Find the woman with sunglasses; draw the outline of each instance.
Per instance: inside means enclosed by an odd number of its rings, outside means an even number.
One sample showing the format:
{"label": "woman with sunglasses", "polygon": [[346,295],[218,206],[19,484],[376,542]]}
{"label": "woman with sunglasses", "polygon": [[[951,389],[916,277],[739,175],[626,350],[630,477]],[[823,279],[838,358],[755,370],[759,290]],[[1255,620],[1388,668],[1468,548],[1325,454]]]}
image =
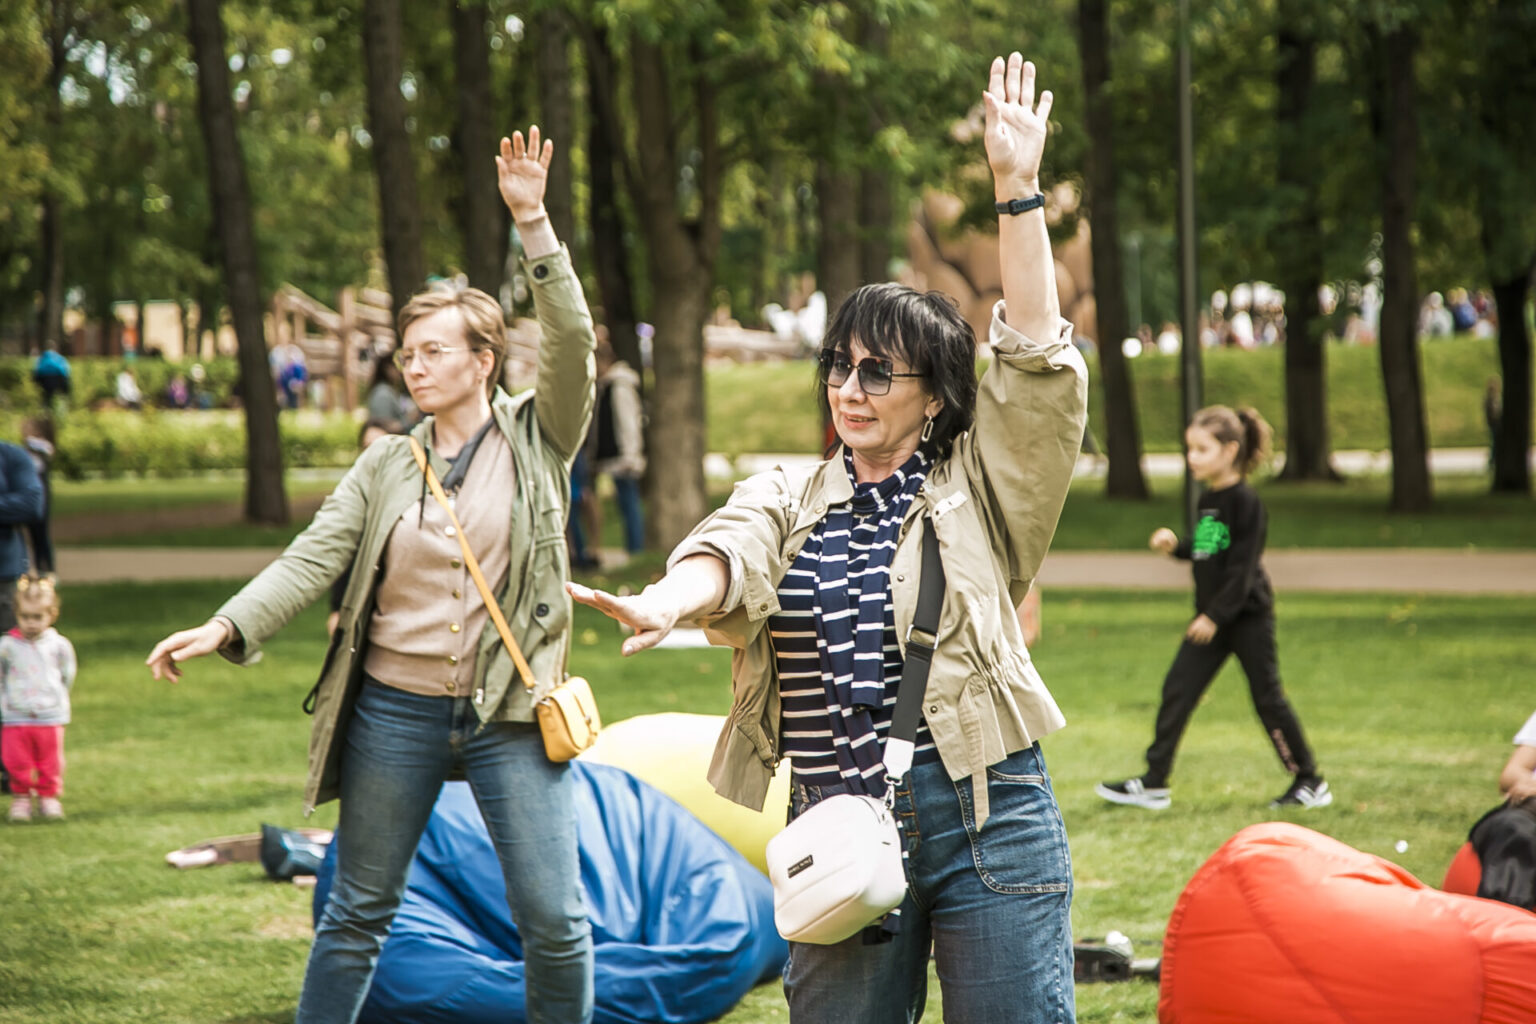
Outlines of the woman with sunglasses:
{"label": "woman with sunglasses", "polygon": [[1075,1017],[1069,911],[1072,882],[1065,832],[1037,740],[1065,723],[1030,660],[1015,611],[1044,557],[1067,493],[1085,424],[1086,369],[1059,309],[1038,177],[1051,102],[1048,91],[1035,102],[1035,69],[1016,53],[994,61],[985,93],[985,143],[998,201],[1003,293],[989,330],[993,359],[979,386],[975,374],[976,339],[950,299],[888,284],[866,286],[844,302],[829,326],[818,357],[822,403],[841,441],[828,460],[808,470],[776,470],[748,479],[672,553],[665,577],[629,598],[568,584],[571,594],[636,630],[622,645],[626,656],[654,646],[681,619],[700,619],[714,641],[733,645],[733,705],[708,774],[722,796],[760,808],[780,759],[793,762],[792,815],[836,792],[885,795],[882,753],[909,641],[927,518],[939,543],[946,587],[912,768],[893,796],[906,847],[908,894],[895,915],[836,945],[793,943],[784,975],[792,1022],[915,1021],[925,1007],[929,954],[936,960],[946,1018],[974,1023],[1070,1021]]}
{"label": "woman with sunglasses", "polygon": [[[498,185],[519,229],[543,337],[536,386],[513,398],[498,387],[507,344],[502,309],[490,295],[474,290],[417,294],[401,311],[396,364],[425,420],[406,436],[386,436],[363,452],[306,529],[281,556],[200,627],[172,634],[146,659],[155,677],[177,681],[183,661],[216,651],[236,663],[251,662],[261,645],[351,568],[351,576],[319,682],[305,703],[314,716],[305,807],[340,797],[336,875],[310,954],[296,1019],[301,1024],[354,1022],[363,1005],[383,942],[404,892],[409,866],[445,779],[468,779],[501,862],[511,913],[525,947],[527,1020],[565,1024],[590,1020],[593,1006],[593,953],[579,882],[573,783],[567,766],[547,760],[527,692],[497,634],[463,557],[457,532],[461,528],[537,680],[537,695],[562,680],[570,617],[564,536],[570,463],[586,432],[594,397],[594,333],[581,287],[542,204],[553,147],[534,129],[501,141]],[[419,442],[457,513],[458,524],[431,494],[411,446]]]}

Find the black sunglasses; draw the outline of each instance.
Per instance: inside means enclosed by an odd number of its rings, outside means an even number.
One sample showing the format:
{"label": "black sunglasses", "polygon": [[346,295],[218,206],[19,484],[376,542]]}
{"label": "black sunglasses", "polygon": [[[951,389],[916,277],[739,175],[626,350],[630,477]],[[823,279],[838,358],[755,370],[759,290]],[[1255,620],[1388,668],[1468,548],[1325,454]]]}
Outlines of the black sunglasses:
{"label": "black sunglasses", "polygon": [[819,374],[823,383],[832,387],[841,387],[847,380],[852,372],[857,368],[859,387],[866,395],[877,396],[888,394],[895,378],[924,378],[927,374],[917,373],[899,373],[894,371],[893,363],[889,360],[873,357],[865,357],[855,365],[846,353],[833,349],[821,350],[818,356]]}

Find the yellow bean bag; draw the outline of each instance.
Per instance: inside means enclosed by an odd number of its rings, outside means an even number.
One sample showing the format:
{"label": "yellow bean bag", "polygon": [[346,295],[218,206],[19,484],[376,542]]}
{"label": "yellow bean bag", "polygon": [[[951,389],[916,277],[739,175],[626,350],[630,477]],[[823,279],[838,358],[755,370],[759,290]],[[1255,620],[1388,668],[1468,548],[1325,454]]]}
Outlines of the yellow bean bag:
{"label": "yellow bean bag", "polygon": [[784,827],[789,799],[789,766],[784,764],[772,779],[762,812],[753,811],[715,794],[706,776],[717,738],[726,721],[724,716],[677,713],[661,713],[638,716],[606,725],[592,748],[582,755],[582,759],[622,768],[678,802],[766,874],[765,847],[768,839]]}

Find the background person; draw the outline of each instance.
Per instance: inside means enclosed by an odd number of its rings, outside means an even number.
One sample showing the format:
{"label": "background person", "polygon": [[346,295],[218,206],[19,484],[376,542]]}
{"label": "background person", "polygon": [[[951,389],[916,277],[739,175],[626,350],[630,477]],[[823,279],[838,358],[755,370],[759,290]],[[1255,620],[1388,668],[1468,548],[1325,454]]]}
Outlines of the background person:
{"label": "background person", "polygon": [[594,417],[594,466],[596,473],[608,476],[614,487],[616,503],[622,520],[626,550],[633,555],[644,548],[644,527],[640,488],[646,465],[644,450],[644,418],[639,374],[624,361],[617,358],[612,348],[605,341],[599,343],[596,354],[598,378],[597,402]]}
{"label": "background person", "polygon": [[54,628],[60,608],[53,581],[31,575],[21,579],[16,597],[17,626],[0,637],[0,756],[12,781],[13,800],[7,817],[13,822],[31,821],[35,808],[44,820],[63,819],[64,730],[71,718],[70,694],[76,677],[76,655],[71,643]]}
{"label": "background person", "polygon": [[55,557],[50,528],[51,512],[51,465],[56,453],[53,421],[47,414],[26,419],[22,426],[22,441],[24,449],[31,458],[38,478],[42,494],[42,509],[37,518],[27,525],[31,570],[38,575],[50,576],[55,573]]}
{"label": "background person", "polygon": [[[181,662],[216,651],[242,663],[351,566],[352,578],[321,678],[311,696],[315,718],[305,807],[340,796],[336,877],[314,937],[296,1024],[346,1024],[357,1018],[405,886],[409,867],[445,779],[467,777],[502,864],[511,914],[525,946],[527,1020],[568,1024],[590,1020],[593,1003],[593,948],[579,882],[573,779],[567,764],[550,762],[533,719],[533,707],[462,559],[457,531],[428,488],[406,437],[386,437],[362,453],[300,537],[203,626],[175,633],[158,644],[146,660],[156,678],[178,680]],[[411,432],[456,505],[462,528],[543,692],[563,680],[570,616],[562,584],[569,576],[560,535],[570,460],[584,437],[593,402],[592,325],[580,284],[542,204],[553,148],[534,128],[501,143],[498,184],[522,239],[542,335],[536,387],[513,398],[497,387],[508,343],[503,312],[494,298],[477,290],[423,292],[400,311],[398,360],[414,401],[428,417]]]}
{"label": "background person", "polygon": [[[15,606],[17,581],[28,569],[27,547],[22,531],[43,516],[44,510],[43,492],[32,458],[22,447],[0,441],[0,634],[16,627]],[[0,793],[10,793],[9,778],[0,760]]]}
{"label": "background person", "polygon": [[1280,761],[1293,778],[1289,787],[1270,806],[1325,807],[1334,799],[1319,771],[1298,719],[1284,693],[1279,676],[1272,589],[1261,561],[1267,530],[1267,512],[1246,477],[1267,456],[1270,426],[1254,410],[1211,406],[1199,411],[1185,433],[1187,459],[1192,475],[1206,487],[1197,500],[1200,518],[1193,537],[1181,541],[1169,528],[1158,528],[1148,541],[1151,548],[1192,562],[1196,611],[1163,684],[1153,743],[1146,752],[1147,772],[1139,777],[1096,785],[1096,794],[1111,802],[1154,810],[1170,806],[1169,780],[1178,743],[1202,695],[1229,655],[1236,655],[1246,675],[1253,704]]}
{"label": "background person", "polygon": [[950,299],[893,285],[866,286],[850,295],[833,319],[820,348],[821,400],[842,444],[832,458],[811,468],[763,473],[746,481],[672,553],[667,575],[637,596],[623,598],[571,584],[571,594],[637,630],[622,646],[626,655],[654,646],[681,619],[703,616],[717,641],[733,644],[733,706],[709,775],[720,794],[754,808],[762,803],[778,757],[792,760],[792,814],[838,792],[885,793],[884,745],[906,654],[926,519],[933,520],[948,588],[911,771],[893,797],[908,848],[909,893],[895,921],[835,945],[792,944],[784,978],[793,1023],[916,1020],[925,1005],[930,953],[936,962],[946,1018],[979,1024],[1070,1021],[1075,1018],[1069,909],[1072,881],[1065,831],[1037,740],[1065,723],[1024,647],[1016,610],[1046,553],[1070,484],[1086,418],[1086,368],[1060,312],[1038,178],[1052,95],[1035,100],[1035,69],[1016,53],[993,62],[984,101],[986,149],[999,202],[1037,197],[999,221],[1003,292],[989,329],[994,358],[977,389],[974,334]]}
{"label": "background person", "polygon": [[1536,911],[1536,713],[1533,714],[1514,737],[1515,748],[1500,774],[1499,785],[1504,802],[1473,825],[1469,838],[1481,865],[1481,877],[1476,895]]}
{"label": "background person", "polygon": [[366,410],[369,423],[387,424],[387,432],[394,433],[401,432],[414,424],[419,417],[416,409],[405,391],[400,371],[391,358],[376,358],[373,374],[365,399]]}

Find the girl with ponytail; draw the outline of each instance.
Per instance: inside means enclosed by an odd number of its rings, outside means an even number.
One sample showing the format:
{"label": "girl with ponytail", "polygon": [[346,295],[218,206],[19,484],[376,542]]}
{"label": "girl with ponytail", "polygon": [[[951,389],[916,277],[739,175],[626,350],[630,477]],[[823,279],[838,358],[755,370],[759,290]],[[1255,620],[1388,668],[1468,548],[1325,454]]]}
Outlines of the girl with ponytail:
{"label": "girl with ponytail", "polygon": [[1146,752],[1147,772],[1139,777],[1096,785],[1096,793],[1110,802],[1158,810],[1170,805],[1169,779],[1177,746],[1197,703],[1229,655],[1236,655],[1247,677],[1254,706],[1281,763],[1293,781],[1270,806],[1322,807],[1332,803],[1333,795],[1320,774],[1295,713],[1284,694],[1278,670],[1272,587],[1261,562],[1267,527],[1267,512],[1247,478],[1268,456],[1271,428],[1254,409],[1211,406],[1197,412],[1185,433],[1186,457],[1192,475],[1205,486],[1198,500],[1197,524],[1192,537],[1181,539],[1166,526],[1152,533],[1149,547],[1192,562],[1196,611],[1164,682],[1153,742]]}

